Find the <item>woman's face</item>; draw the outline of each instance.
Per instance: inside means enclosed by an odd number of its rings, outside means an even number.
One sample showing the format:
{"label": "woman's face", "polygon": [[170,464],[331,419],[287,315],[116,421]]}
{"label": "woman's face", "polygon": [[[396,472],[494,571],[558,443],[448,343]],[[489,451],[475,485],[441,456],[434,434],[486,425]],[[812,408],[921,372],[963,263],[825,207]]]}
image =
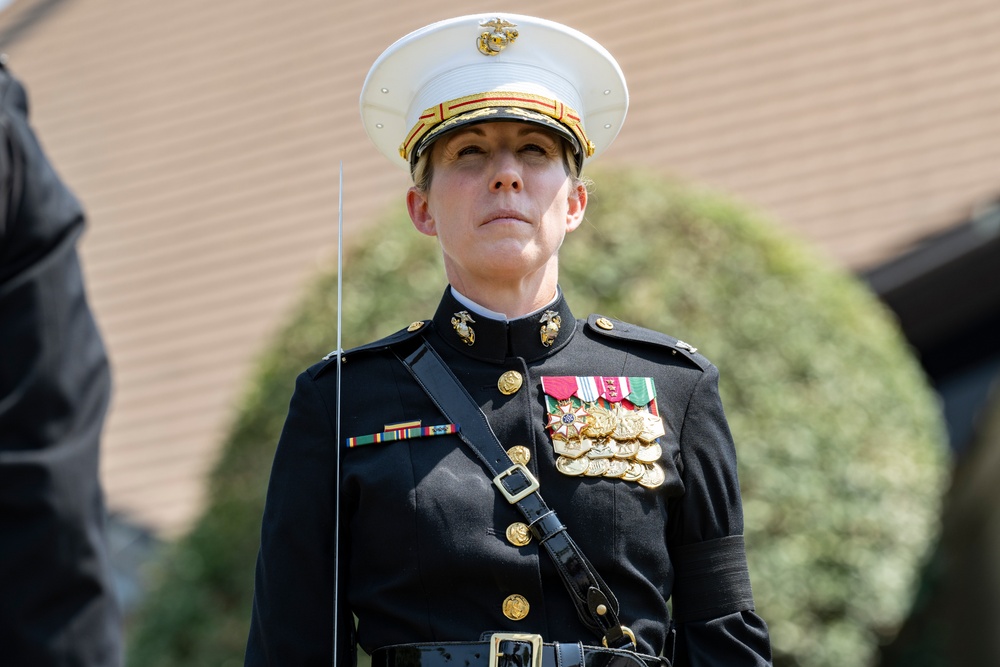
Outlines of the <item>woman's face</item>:
{"label": "woman's face", "polygon": [[586,189],[569,177],[564,160],[562,140],[556,135],[533,124],[514,122],[487,122],[458,129],[435,142],[431,157],[433,176],[428,191],[411,188],[407,196],[408,208],[415,227],[423,233],[439,237],[449,280],[459,288],[465,280],[500,284],[523,280],[547,267],[556,268],[557,253],[566,233],[576,228],[582,221],[587,199]]}

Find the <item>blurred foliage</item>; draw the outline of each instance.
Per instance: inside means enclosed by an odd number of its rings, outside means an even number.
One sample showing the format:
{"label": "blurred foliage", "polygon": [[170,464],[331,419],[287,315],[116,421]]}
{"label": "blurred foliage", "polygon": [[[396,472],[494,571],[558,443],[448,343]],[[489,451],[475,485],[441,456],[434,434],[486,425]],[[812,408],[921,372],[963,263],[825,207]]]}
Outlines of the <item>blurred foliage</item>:
{"label": "blurred foliage", "polygon": [[[578,317],[595,311],[670,333],[699,347],[722,370],[721,389],[739,452],[751,571],[758,611],[770,623],[777,667],[824,667],[874,664],[878,645],[892,639],[912,599],[915,576],[936,529],[945,447],[937,408],[918,367],[888,314],[860,283],[781,234],[760,216],[715,194],[679,186],[638,172],[596,171],[586,223],[568,238],[561,252],[561,283]],[[247,631],[260,518],[270,462],[296,374],[335,347],[336,275],[332,270],[316,279],[294,316],[261,360],[211,479],[209,509],[162,567],[160,588],[148,601],[131,635],[130,665],[239,666]],[[413,231],[401,206],[367,233],[345,262],[344,347],[372,340],[432,314],[445,284],[436,242]]]}

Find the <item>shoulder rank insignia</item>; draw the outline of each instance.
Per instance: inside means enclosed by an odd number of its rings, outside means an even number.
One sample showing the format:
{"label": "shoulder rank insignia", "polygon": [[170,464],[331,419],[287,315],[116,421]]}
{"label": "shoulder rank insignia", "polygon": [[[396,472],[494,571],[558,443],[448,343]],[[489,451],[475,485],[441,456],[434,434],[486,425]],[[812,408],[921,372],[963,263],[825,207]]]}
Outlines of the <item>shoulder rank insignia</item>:
{"label": "shoulder rank insignia", "polygon": [[684,350],[692,354],[696,353],[698,348],[697,348],[683,341],[677,340],[676,347]]}
{"label": "shoulder rank insignia", "polygon": [[358,446],[424,437],[457,433],[460,429],[459,424],[449,424],[421,427],[417,421],[416,425],[407,424],[387,425],[383,432],[368,435],[346,438],[346,444],[348,448],[353,448]]}
{"label": "shoulder rank insignia", "polygon": [[652,378],[611,376],[551,376],[540,378],[547,408],[547,424],[555,451],[559,456],[555,465],[561,473],[568,475],[619,478],[653,488],[660,486],[666,477],[658,462],[663,452],[657,439],[666,433],[656,405],[656,389]]}

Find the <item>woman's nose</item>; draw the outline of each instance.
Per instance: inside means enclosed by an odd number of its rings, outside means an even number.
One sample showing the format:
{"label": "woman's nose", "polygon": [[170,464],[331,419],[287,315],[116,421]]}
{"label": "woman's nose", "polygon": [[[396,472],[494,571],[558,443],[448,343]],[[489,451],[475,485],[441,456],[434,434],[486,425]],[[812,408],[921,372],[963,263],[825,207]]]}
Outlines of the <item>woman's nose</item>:
{"label": "woman's nose", "polygon": [[512,155],[507,154],[498,157],[496,173],[493,180],[492,189],[496,191],[509,190],[518,191],[522,188],[522,184],[516,158]]}

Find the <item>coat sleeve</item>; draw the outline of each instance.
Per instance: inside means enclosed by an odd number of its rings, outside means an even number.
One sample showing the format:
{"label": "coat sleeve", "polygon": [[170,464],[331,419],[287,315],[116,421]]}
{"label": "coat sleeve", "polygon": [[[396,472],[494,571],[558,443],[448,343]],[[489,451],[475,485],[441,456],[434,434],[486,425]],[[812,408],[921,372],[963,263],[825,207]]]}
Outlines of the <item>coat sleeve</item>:
{"label": "coat sleeve", "polygon": [[[272,665],[328,666],[332,664],[333,634],[335,540],[334,535],[334,482],[336,478],[336,446],[331,412],[325,404],[320,389],[307,372],[299,376],[274,459],[266,499],[256,571],[253,607],[245,663],[249,667]],[[346,591],[341,585],[336,593],[339,598],[338,665],[354,665],[353,619],[348,608]],[[343,539],[339,545],[343,554],[348,552]],[[348,563],[340,561],[341,571]]]}
{"label": "coat sleeve", "polygon": [[755,612],[743,541],[743,515],[737,472],[735,449],[718,391],[718,370],[710,365],[698,381],[690,399],[680,434],[681,465],[685,491],[672,508],[672,528],[667,539],[675,571],[672,605],[677,631],[675,662],[676,667],[757,667],[771,664],[770,642],[766,624]]}

